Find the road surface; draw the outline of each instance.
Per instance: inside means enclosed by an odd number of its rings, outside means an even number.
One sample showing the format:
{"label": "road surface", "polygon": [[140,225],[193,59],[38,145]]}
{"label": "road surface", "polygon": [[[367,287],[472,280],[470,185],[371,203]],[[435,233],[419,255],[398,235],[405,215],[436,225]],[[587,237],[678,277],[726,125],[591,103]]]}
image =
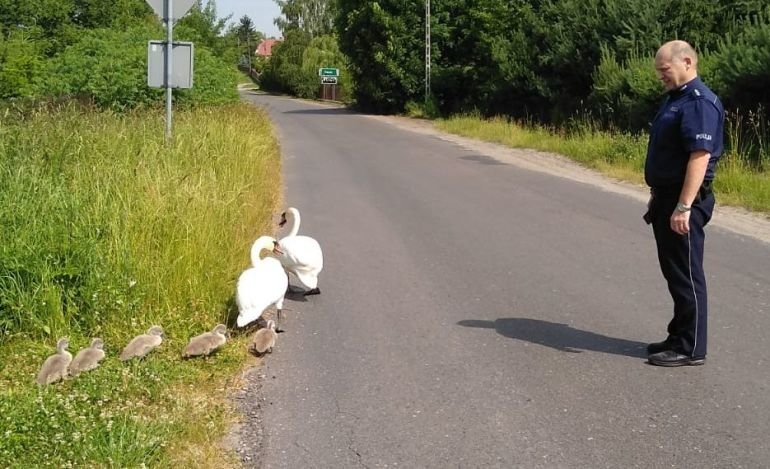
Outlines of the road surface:
{"label": "road surface", "polygon": [[324,248],[325,264],[320,283],[322,294],[299,301],[286,300],[284,332],[261,372],[262,455],[246,464],[268,468],[473,468],[766,467],[770,462],[770,369],[767,358],[770,329],[770,244],[714,225],[707,229],[706,266],[710,297],[709,353],[706,366],[665,369],[645,364],[645,344],[663,339],[673,306],[658,268],[652,232],[642,221],[644,191],[592,176],[603,184],[580,182],[585,171],[561,165],[568,178],[532,169],[531,156],[520,150],[489,150],[490,145],[463,145],[430,131],[411,132],[391,118],[378,118],[287,98],[244,93],[244,98],[267,109],[274,120],[282,147],[286,204],[299,208],[303,217],[300,233],[315,237]]}

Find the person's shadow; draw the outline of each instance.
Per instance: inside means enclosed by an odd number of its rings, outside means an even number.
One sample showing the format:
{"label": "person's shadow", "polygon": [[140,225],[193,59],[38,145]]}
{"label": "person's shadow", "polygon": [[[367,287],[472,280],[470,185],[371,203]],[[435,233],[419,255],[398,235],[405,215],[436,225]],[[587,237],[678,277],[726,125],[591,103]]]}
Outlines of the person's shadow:
{"label": "person's shadow", "polygon": [[542,320],[525,318],[501,318],[493,321],[485,320],[461,320],[457,324],[464,327],[470,327],[492,329],[503,336],[549,347],[563,352],[580,353],[585,350],[621,355],[639,358],[646,358],[646,343],[607,336],[592,332],[574,328],[566,324],[556,323]]}

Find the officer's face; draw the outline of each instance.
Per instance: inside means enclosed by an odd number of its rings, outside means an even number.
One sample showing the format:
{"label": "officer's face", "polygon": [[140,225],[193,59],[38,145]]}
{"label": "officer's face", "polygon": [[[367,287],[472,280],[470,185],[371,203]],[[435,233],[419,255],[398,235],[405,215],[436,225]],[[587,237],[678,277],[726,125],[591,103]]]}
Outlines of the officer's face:
{"label": "officer's face", "polygon": [[664,88],[668,91],[678,88],[688,81],[690,65],[689,58],[679,59],[662,56],[657,56],[655,62],[655,66],[658,79],[662,82]]}

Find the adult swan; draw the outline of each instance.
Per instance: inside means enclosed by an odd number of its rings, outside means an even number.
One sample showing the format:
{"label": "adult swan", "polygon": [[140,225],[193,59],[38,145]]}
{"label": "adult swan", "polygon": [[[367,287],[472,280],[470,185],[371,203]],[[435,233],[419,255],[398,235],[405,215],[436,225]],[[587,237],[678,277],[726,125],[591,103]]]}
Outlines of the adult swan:
{"label": "adult swan", "polygon": [[318,285],[318,277],[323,267],[323,255],[319,243],[312,237],[297,235],[300,224],[300,212],[295,208],[290,206],[282,215],[279,225],[283,227],[286,223],[290,222],[289,234],[278,241],[278,246],[281,252],[278,257],[284,269],[289,273],[295,276],[306,289],[305,295],[321,294]]}
{"label": "adult swan", "polygon": [[284,296],[288,286],[288,279],[278,259],[270,256],[262,257],[262,252],[266,250],[279,255],[276,239],[268,236],[260,236],[251,248],[251,256],[252,266],[244,271],[238,279],[236,290],[236,301],[239,311],[237,322],[237,327],[243,327],[259,319],[268,306],[275,305],[277,312],[277,329],[280,330],[281,311],[283,307]]}

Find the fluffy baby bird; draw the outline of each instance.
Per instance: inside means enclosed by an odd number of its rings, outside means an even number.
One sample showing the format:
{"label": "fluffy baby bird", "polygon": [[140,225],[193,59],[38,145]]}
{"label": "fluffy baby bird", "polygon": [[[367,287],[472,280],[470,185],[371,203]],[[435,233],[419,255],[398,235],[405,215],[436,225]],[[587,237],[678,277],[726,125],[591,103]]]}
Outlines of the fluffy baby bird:
{"label": "fluffy baby bird", "polygon": [[183,351],[182,357],[186,358],[198,356],[207,356],[214,352],[226,342],[226,326],[223,324],[218,324],[213,330],[191,338],[188,344]]}
{"label": "fluffy baby bird", "polygon": [[163,329],[159,326],[155,325],[150,328],[146,334],[139,335],[130,341],[123,350],[119,357],[121,361],[126,361],[135,358],[142,358],[162,343]]}
{"label": "fluffy baby bird", "polygon": [[277,337],[276,328],[276,323],[272,320],[268,320],[266,327],[258,330],[254,335],[250,350],[258,355],[262,355],[266,353],[271,353]]}
{"label": "fluffy baby bird", "polygon": [[46,385],[54,383],[63,379],[67,376],[68,368],[72,360],[72,355],[66,350],[69,346],[69,342],[67,338],[60,338],[57,343],[57,353],[48,357],[42,366],[37,376],[36,381],[38,385]]}
{"label": "fluffy baby bird", "polygon": [[103,349],[104,344],[102,338],[94,338],[91,343],[90,346],[79,351],[69,366],[69,374],[74,377],[78,376],[80,373],[94,369],[98,367],[100,361],[105,357],[105,353]]}

